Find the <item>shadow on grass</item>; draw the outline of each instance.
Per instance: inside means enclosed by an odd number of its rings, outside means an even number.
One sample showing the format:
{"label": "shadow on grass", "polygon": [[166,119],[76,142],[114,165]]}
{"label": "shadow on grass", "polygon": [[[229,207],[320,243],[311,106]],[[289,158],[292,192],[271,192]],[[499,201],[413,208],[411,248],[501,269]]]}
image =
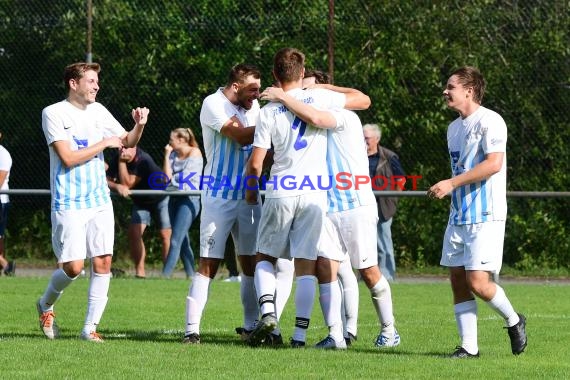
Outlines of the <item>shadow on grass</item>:
{"label": "shadow on grass", "polygon": [[[181,343],[184,335],[181,331],[173,331],[157,330],[153,331],[131,330],[124,330],[120,331],[114,330],[103,330],[100,332],[106,341],[124,340],[135,341],[164,342]],[[224,334],[218,334],[214,335],[206,334],[201,334],[201,344],[214,344],[234,346],[241,346],[246,344],[237,335],[228,333]]]}

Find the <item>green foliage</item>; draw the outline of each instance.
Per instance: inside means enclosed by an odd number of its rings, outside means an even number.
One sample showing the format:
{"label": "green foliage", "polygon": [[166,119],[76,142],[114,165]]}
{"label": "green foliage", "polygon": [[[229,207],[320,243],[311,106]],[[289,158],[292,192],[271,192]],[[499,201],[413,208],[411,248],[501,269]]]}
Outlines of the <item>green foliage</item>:
{"label": "green foliage", "polygon": [[441,248],[443,236],[448,219],[449,205],[444,201],[438,201],[416,198],[404,198],[399,201],[398,210],[392,221],[392,232],[396,257],[398,266],[409,269],[417,269],[438,264],[441,256]]}
{"label": "green foliage", "polygon": [[569,226],[567,217],[561,217],[556,211],[561,208],[563,202],[550,201],[526,200],[519,199],[518,202],[509,202],[512,216],[507,223],[505,251],[505,262],[520,270],[537,272],[546,270],[550,268],[568,268],[568,263],[570,259],[570,251]]}
{"label": "green foliage", "polygon": [[37,210],[30,215],[26,213],[25,217],[19,217],[19,214],[14,214],[15,210],[11,210],[10,223],[7,232],[6,243],[8,255],[12,258],[43,259],[53,259],[53,253],[51,245],[51,225],[49,212],[42,210]]}

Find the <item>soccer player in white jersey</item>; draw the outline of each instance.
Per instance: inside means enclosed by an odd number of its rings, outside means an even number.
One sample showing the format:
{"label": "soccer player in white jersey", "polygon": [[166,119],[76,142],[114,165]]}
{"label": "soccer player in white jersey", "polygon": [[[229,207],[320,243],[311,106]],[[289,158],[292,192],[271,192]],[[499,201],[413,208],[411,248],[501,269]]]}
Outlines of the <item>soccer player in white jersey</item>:
{"label": "soccer player in white jersey", "polygon": [[481,105],[486,85],[483,75],[474,67],[465,66],[454,71],[448,79],[443,95],[448,107],[458,112],[460,116],[449,125],[447,133],[448,146],[451,163],[452,177],[436,183],[428,191],[429,197],[441,199],[447,195],[452,195],[449,220],[443,241],[441,265],[449,267],[452,292],[453,292],[455,317],[461,342],[451,357],[456,358],[471,358],[479,356],[477,336],[477,309],[476,296],[484,301],[505,320],[513,354],[517,355],[523,352],[527,344],[525,317],[514,310],[502,287],[493,281],[492,275],[499,273],[502,263],[505,222],[507,213],[506,194],[506,155],[507,127],[502,117],[497,113]]}
{"label": "soccer player in white jersey", "polygon": [[[246,197],[248,203],[255,204],[258,200],[257,183],[267,151],[273,146],[273,165],[266,186],[266,192],[257,245],[257,264],[255,270],[255,284],[262,318],[248,338],[248,345],[257,346],[278,324],[275,305],[275,283],[274,266],[278,257],[294,257],[297,290],[295,296],[296,314],[295,329],[291,342],[293,347],[304,346],[315,294],[315,274],[318,244],[326,212],[326,191],[322,182],[328,179],[326,163],[326,131],[310,124],[321,124],[320,120],[308,118],[306,123],[292,113],[281,103],[271,102],[262,108],[256,126],[253,153],[247,166],[248,186]],[[321,108],[334,108],[353,107],[352,103],[359,104],[353,108],[367,108],[371,101],[364,94],[345,94],[319,89],[308,91],[302,90],[302,81],[304,74],[304,54],[297,49],[285,48],[278,51],[274,58],[273,74],[281,87],[279,91],[286,92],[293,97]]]}
{"label": "soccer player in white jersey", "polygon": [[135,122],[134,128],[128,133],[102,104],[95,101],[99,89],[98,74],[100,70],[100,64],[80,62],[67,66],[64,71],[64,81],[68,94],[66,99],[45,108],[42,113],[42,128],[49,148],[50,162],[50,181],[51,197],[52,245],[60,268],[54,272],[44,293],[37,303],[41,329],[48,339],[54,339],[59,335],[55,320],[54,305],[64,291],[82,272],[85,258],[91,258],[91,271],[86,318],[80,338],[88,341],[99,342],[104,341],[96,330],[107,303],[114,238],[114,215],[105,174],[103,150],[109,148],[133,147],[138,143],[148,119],[149,110],[145,108],[132,109],[132,116]]}
{"label": "soccer player in white jersey", "polygon": [[[370,179],[368,175],[368,161],[361,121],[355,113],[347,110],[315,111],[311,106],[302,103],[291,97],[284,96],[280,99],[291,111],[303,119],[316,112],[320,115],[324,126],[336,124],[336,128],[327,129],[327,155],[328,173],[332,180],[328,193],[328,208],[324,231],[320,244],[317,265],[317,275],[319,282],[321,308],[330,334],[317,344],[316,348],[331,349],[346,349],[341,316],[341,292],[337,279],[337,273],[344,254],[348,252],[353,267],[359,270],[371,294],[372,301],[378,316],[380,331],[374,344],[379,348],[394,347],[400,344],[400,336],[395,328],[390,284],[381,273],[377,264],[376,240],[375,238],[378,213]],[[305,87],[319,81],[326,80],[324,73],[317,72],[303,81]],[[350,299],[344,301],[350,304]]]}
{"label": "soccer player in white jersey", "polygon": [[[259,112],[260,71],[254,65],[238,64],[231,69],[226,85],[207,97],[203,101],[200,117],[204,146],[207,160],[202,179],[202,205],[200,227],[200,257],[199,266],[190,287],[186,302],[186,329],[183,343],[193,344],[200,343],[200,324],[203,311],[208,299],[209,287],[224,257],[225,243],[231,233],[236,244],[239,261],[242,269],[241,298],[244,312],[243,325],[239,330],[245,332],[245,337],[253,329],[259,314],[253,279],[255,264],[255,248],[258,224],[261,212],[261,205],[248,205],[244,200],[245,194],[244,177],[246,164],[251,153],[255,120]],[[292,265],[288,276],[292,277]]]}

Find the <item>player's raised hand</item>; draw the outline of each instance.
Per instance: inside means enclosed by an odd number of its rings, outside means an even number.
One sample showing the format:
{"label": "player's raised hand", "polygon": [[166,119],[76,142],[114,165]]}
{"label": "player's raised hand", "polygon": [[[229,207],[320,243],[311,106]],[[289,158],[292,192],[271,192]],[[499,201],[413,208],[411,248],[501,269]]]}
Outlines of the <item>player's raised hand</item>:
{"label": "player's raised hand", "polygon": [[144,126],[147,122],[148,121],[149,109],[145,107],[136,107],[138,108],[132,110],[132,117],[136,124]]}

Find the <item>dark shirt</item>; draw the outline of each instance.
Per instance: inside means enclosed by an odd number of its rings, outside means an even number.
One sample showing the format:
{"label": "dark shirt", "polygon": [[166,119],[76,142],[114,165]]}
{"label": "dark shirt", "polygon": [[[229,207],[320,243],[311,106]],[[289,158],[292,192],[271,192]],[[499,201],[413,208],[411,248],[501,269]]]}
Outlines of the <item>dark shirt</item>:
{"label": "dark shirt", "polygon": [[[378,152],[368,156],[369,160],[369,170],[371,178],[379,176],[375,183],[377,187],[373,190],[388,190],[393,191],[395,186],[393,176],[405,176],[405,173],[397,155],[392,151],[378,145]],[[392,197],[378,196],[377,201],[379,217],[380,222],[384,222],[392,218],[396,212],[398,200],[398,197]]]}
{"label": "dark shirt", "polygon": [[[149,177],[154,173],[163,171],[154,161],[150,155],[138,147],[137,148],[135,158],[126,164],[128,173],[139,177],[140,179],[131,190],[155,190],[149,186]],[[131,198],[136,205],[143,208],[151,208],[159,202],[164,199],[166,195],[138,196],[131,196]],[[119,154],[117,149],[109,160],[109,167],[106,173],[109,178],[118,183],[119,183],[118,166]]]}
{"label": "dark shirt", "polygon": [[[393,175],[398,175],[405,176],[405,173],[401,164],[397,156],[393,156],[390,160],[390,165],[392,169]],[[376,169],[378,165],[379,159],[380,159],[379,152],[378,152],[370,156],[368,156],[369,160],[369,172],[372,179],[376,174]]]}

